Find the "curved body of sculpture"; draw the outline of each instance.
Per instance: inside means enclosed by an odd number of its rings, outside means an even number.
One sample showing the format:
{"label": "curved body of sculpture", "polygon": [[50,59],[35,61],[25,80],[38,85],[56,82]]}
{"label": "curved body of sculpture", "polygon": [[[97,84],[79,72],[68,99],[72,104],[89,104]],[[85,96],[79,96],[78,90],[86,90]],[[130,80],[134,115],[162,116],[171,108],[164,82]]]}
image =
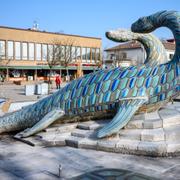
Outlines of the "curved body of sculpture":
{"label": "curved body of sculpture", "polygon": [[152,34],[145,34],[135,33],[129,30],[121,29],[117,29],[119,30],[114,30],[107,32],[106,33],[106,37],[116,42],[125,42],[134,40],[138,41],[143,45],[146,52],[146,58],[144,62],[145,64],[147,63],[150,65],[162,64],[166,62],[164,61],[167,61],[167,54],[165,49],[164,46],[161,41]]}
{"label": "curved body of sculpture", "polygon": [[[176,12],[168,12],[161,12],[143,19],[143,24],[141,19],[132,26],[132,30],[141,32],[140,30],[150,31],[154,28],[165,26],[169,27],[173,32],[176,42],[176,51],[174,57],[170,62],[156,66],[149,65],[137,66],[133,66],[126,68],[116,68],[109,70],[101,70],[78,79],[71,82],[59,91],[35,104],[13,113],[0,118],[0,133],[5,132],[18,130],[22,130],[29,127],[29,129],[21,133],[20,136],[25,137],[33,134],[46,127],[59,118],[65,115],[77,115],[89,112],[99,111],[115,108],[117,109],[117,113],[111,122],[98,131],[97,137],[101,138],[116,133],[127,124],[134,114],[141,106],[155,104],[159,102],[169,101],[169,99],[179,95],[180,89],[179,76],[180,78],[180,46],[179,42],[180,36],[180,21],[179,23],[180,15]],[[146,19],[152,23],[146,26]]]}

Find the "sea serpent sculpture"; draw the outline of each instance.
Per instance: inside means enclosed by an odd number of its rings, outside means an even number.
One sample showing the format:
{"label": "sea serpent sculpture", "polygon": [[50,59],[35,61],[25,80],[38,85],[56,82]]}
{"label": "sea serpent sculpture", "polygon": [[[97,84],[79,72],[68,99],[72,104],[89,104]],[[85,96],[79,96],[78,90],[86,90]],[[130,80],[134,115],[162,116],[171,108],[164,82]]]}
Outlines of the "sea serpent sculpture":
{"label": "sea serpent sculpture", "polygon": [[163,44],[162,43],[159,39],[152,34],[145,34],[135,33],[129,30],[125,29],[119,29],[117,30],[112,30],[108,32],[106,32],[106,37],[113,41],[118,42],[137,41],[138,41],[144,46],[146,53],[146,58],[144,62],[145,64],[149,63],[150,66],[160,64],[166,63],[163,61],[167,61],[167,54]]}
{"label": "sea serpent sculpture", "polygon": [[179,64],[180,56],[180,13],[173,11],[162,11],[150,16],[142,18],[132,25],[132,31],[143,33],[152,31],[158,27],[165,26],[171,29],[174,35],[176,42],[176,50],[173,59],[167,63],[155,66],[147,64],[139,66],[133,66],[126,68],[116,68],[109,70],[101,70],[78,79],[71,82],[61,89],[52,95],[39,101],[33,105],[28,106],[18,111],[0,118],[0,132],[18,131],[27,128],[26,130],[18,134],[21,137],[27,137],[38,132],[51,124],[58,119],[64,117],[64,115],[75,116],[90,112],[100,111],[117,108],[117,112],[113,119],[110,122],[97,132],[97,137],[100,138],[108,136],[116,133],[127,124],[139,108],[143,106],[155,105],[160,102],[166,102],[180,94],[180,62]]}

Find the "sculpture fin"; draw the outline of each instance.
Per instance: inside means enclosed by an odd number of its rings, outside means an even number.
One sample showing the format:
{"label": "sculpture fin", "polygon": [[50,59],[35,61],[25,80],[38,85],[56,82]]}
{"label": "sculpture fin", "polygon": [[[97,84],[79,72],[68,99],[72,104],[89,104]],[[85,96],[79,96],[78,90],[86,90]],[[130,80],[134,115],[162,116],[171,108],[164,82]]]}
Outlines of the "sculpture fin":
{"label": "sculpture fin", "polygon": [[142,104],[143,104],[147,101],[147,97],[137,97],[137,99],[135,98],[129,99],[131,98],[124,99],[124,102],[122,102],[122,105],[115,116],[112,120],[111,122],[106,125],[101,129],[98,131],[97,136],[99,138],[103,138],[103,137],[111,135],[116,133],[128,123],[132,117]]}
{"label": "sculpture fin", "polygon": [[58,119],[64,115],[66,113],[63,110],[59,109],[55,109],[53,110],[47,114],[38,122],[31,128],[25,129],[25,130],[21,132],[14,136],[20,138],[21,138],[30,136],[37,133],[42,130],[49,126],[51,124]]}

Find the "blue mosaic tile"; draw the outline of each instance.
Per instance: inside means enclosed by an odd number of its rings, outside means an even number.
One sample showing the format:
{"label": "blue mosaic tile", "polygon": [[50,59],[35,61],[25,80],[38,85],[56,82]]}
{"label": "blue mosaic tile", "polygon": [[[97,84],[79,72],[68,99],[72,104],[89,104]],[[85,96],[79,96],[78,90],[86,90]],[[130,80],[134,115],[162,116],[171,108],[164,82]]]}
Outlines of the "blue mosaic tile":
{"label": "blue mosaic tile", "polygon": [[163,84],[166,83],[166,74],[163,74],[160,81],[162,85]]}
{"label": "blue mosaic tile", "polygon": [[94,93],[95,91],[95,84],[92,84],[92,85],[88,87],[88,95],[90,95]]}
{"label": "blue mosaic tile", "polygon": [[146,80],[145,85],[146,88],[150,87],[152,79],[152,77],[148,77]]}
{"label": "blue mosaic tile", "polygon": [[115,91],[117,88],[119,84],[120,80],[119,79],[115,79],[112,84],[111,89],[111,91]]}
{"label": "blue mosaic tile", "polygon": [[161,93],[163,94],[160,94],[159,98],[161,102],[162,101],[165,100],[165,93]]}
{"label": "blue mosaic tile", "polygon": [[110,71],[106,73],[103,79],[104,81],[108,80],[111,75],[113,72],[114,71]]}
{"label": "blue mosaic tile", "polygon": [[142,69],[138,72],[137,77],[139,77],[143,75],[145,71],[145,68]]}
{"label": "blue mosaic tile", "polygon": [[126,89],[122,90],[121,94],[121,98],[123,98],[127,97],[129,90],[127,87]]}
{"label": "blue mosaic tile", "polygon": [[123,78],[127,76],[128,72],[128,69],[124,69],[126,70],[123,70],[120,74],[119,78]]}
{"label": "blue mosaic tile", "polygon": [[104,103],[109,102],[111,94],[110,92],[106,92],[103,97],[103,101]]}
{"label": "blue mosaic tile", "polygon": [[155,67],[153,70],[152,74],[153,76],[157,75],[158,69],[158,67]]}
{"label": "blue mosaic tile", "polygon": [[129,77],[134,77],[136,75],[137,71],[137,69],[132,69],[134,70],[130,70],[127,76],[127,77],[131,78]]}
{"label": "blue mosaic tile", "polygon": [[96,90],[95,90],[97,94],[99,94],[101,90],[102,86],[102,82],[98,82],[97,87],[96,85]]}
{"label": "blue mosaic tile", "polygon": [[86,86],[83,88],[82,95],[83,96],[85,96],[86,95],[88,90],[88,86]]}
{"label": "blue mosaic tile", "polygon": [[129,84],[129,88],[132,88],[130,89],[134,88],[136,80],[136,77],[135,77],[131,79]]}
{"label": "blue mosaic tile", "polygon": [[89,85],[93,84],[96,78],[96,75],[93,75],[89,81],[88,85],[89,83]]}
{"label": "blue mosaic tile", "polygon": [[141,87],[138,92],[138,95],[141,96],[145,96],[146,94],[146,88],[145,87]]}
{"label": "blue mosaic tile", "polygon": [[161,86],[159,84],[155,89],[155,94],[157,94],[161,92]]}

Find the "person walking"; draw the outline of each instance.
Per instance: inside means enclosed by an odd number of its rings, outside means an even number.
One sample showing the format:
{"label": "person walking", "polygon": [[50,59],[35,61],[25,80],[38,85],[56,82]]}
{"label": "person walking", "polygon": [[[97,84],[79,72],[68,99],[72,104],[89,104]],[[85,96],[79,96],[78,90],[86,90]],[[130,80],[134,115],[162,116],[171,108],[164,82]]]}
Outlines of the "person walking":
{"label": "person walking", "polygon": [[58,77],[57,75],[55,80],[56,84],[56,88],[59,89],[60,89],[61,79],[61,78],[58,74]]}

